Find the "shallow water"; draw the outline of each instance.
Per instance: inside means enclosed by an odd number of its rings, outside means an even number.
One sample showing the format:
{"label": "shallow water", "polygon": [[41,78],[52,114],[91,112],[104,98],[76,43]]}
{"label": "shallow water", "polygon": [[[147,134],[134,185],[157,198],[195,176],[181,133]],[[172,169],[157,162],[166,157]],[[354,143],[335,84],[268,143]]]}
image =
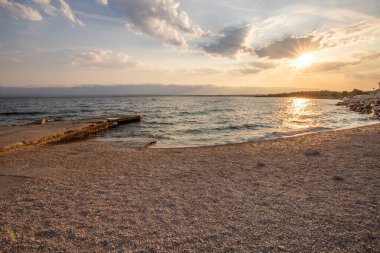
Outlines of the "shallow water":
{"label": "shallow water", "polygon": [[25,123],[38,119],[60,120],[77,119],[118,114],[135,114],[144,116],[143,122],[118,127],[102,134],[107,138],[142,137],[157,138],[157,143],[152,147],[173,147],[200,146],[242,142],[281,137],[313,132],[361,126],[377,122],[372,116],[359,114],[351,112],[344,107],[336,107],[337,100],[328,100],[285,98],[227,97],[164,96],[142,97],[97,97],[75,98],[0,98],[0,124],[5,125]]}

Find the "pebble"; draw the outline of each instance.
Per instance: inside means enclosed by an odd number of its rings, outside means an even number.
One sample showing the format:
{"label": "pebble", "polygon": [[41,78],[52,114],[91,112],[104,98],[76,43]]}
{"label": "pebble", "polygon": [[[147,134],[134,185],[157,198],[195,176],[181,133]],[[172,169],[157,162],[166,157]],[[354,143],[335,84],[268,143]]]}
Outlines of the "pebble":
{"label": "pebble", "polygon": [[261,168],[266,166],[265,165],[265,164],[261,162],[258,162],[257,165],[257,167]]}
{"label": "pebble", "polygon": [[305,155],[310,156],[316,156],[320,155],[320,152],[316,150],[311,149],[307,149],[305,152]]}

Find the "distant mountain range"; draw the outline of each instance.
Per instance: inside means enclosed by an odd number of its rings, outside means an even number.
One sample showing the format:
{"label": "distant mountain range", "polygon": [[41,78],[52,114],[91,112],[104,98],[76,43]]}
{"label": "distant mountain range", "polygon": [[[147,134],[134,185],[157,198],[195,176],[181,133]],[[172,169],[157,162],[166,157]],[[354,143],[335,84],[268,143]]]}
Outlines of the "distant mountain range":
{"label": "distant mountain range", "polygon": [[120,96],[159,95],[252,95],[267,94],[317,90],[313,89],[290,87],[232,87],[208,85],[186,85],[174,84],[170,85],[156,84],[130,84],[128,85],[87,85],[67,87],[0,87],[0,96],[4,97],[15,96]]}

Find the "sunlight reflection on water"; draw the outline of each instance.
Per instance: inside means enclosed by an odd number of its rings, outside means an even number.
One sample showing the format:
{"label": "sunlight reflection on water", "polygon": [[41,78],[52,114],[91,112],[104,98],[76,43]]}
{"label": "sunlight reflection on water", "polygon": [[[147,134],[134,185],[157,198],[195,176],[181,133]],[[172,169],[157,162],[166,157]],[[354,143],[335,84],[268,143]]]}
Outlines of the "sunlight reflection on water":
{"label": "sunlight reflection on water", "polygon": [[283,122],[282,127],[290,129],[307,129],[316,126],[315,118],[310,117],[311,115],[315,115],[318,113],[316,109],[312,104],[311,99],[301,98],[291,98],[286,102],[287,106],[285,113],[286,115]]}

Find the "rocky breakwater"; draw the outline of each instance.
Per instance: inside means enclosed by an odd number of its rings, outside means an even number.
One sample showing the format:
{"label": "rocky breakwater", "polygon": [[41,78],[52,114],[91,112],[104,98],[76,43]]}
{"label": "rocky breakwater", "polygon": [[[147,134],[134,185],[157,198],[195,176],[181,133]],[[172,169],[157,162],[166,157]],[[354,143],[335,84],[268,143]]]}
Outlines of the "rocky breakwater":
{"label": "rocky breakwater", "polygon": [[343,101],[338,102],[337,105],[340,106],[345,106],[351,110],[357,112],[364,114],[371,114],[375,115],[380,121],[380,90],[371,93],[367,95],[359,95],[348,98],[344,98]]}

